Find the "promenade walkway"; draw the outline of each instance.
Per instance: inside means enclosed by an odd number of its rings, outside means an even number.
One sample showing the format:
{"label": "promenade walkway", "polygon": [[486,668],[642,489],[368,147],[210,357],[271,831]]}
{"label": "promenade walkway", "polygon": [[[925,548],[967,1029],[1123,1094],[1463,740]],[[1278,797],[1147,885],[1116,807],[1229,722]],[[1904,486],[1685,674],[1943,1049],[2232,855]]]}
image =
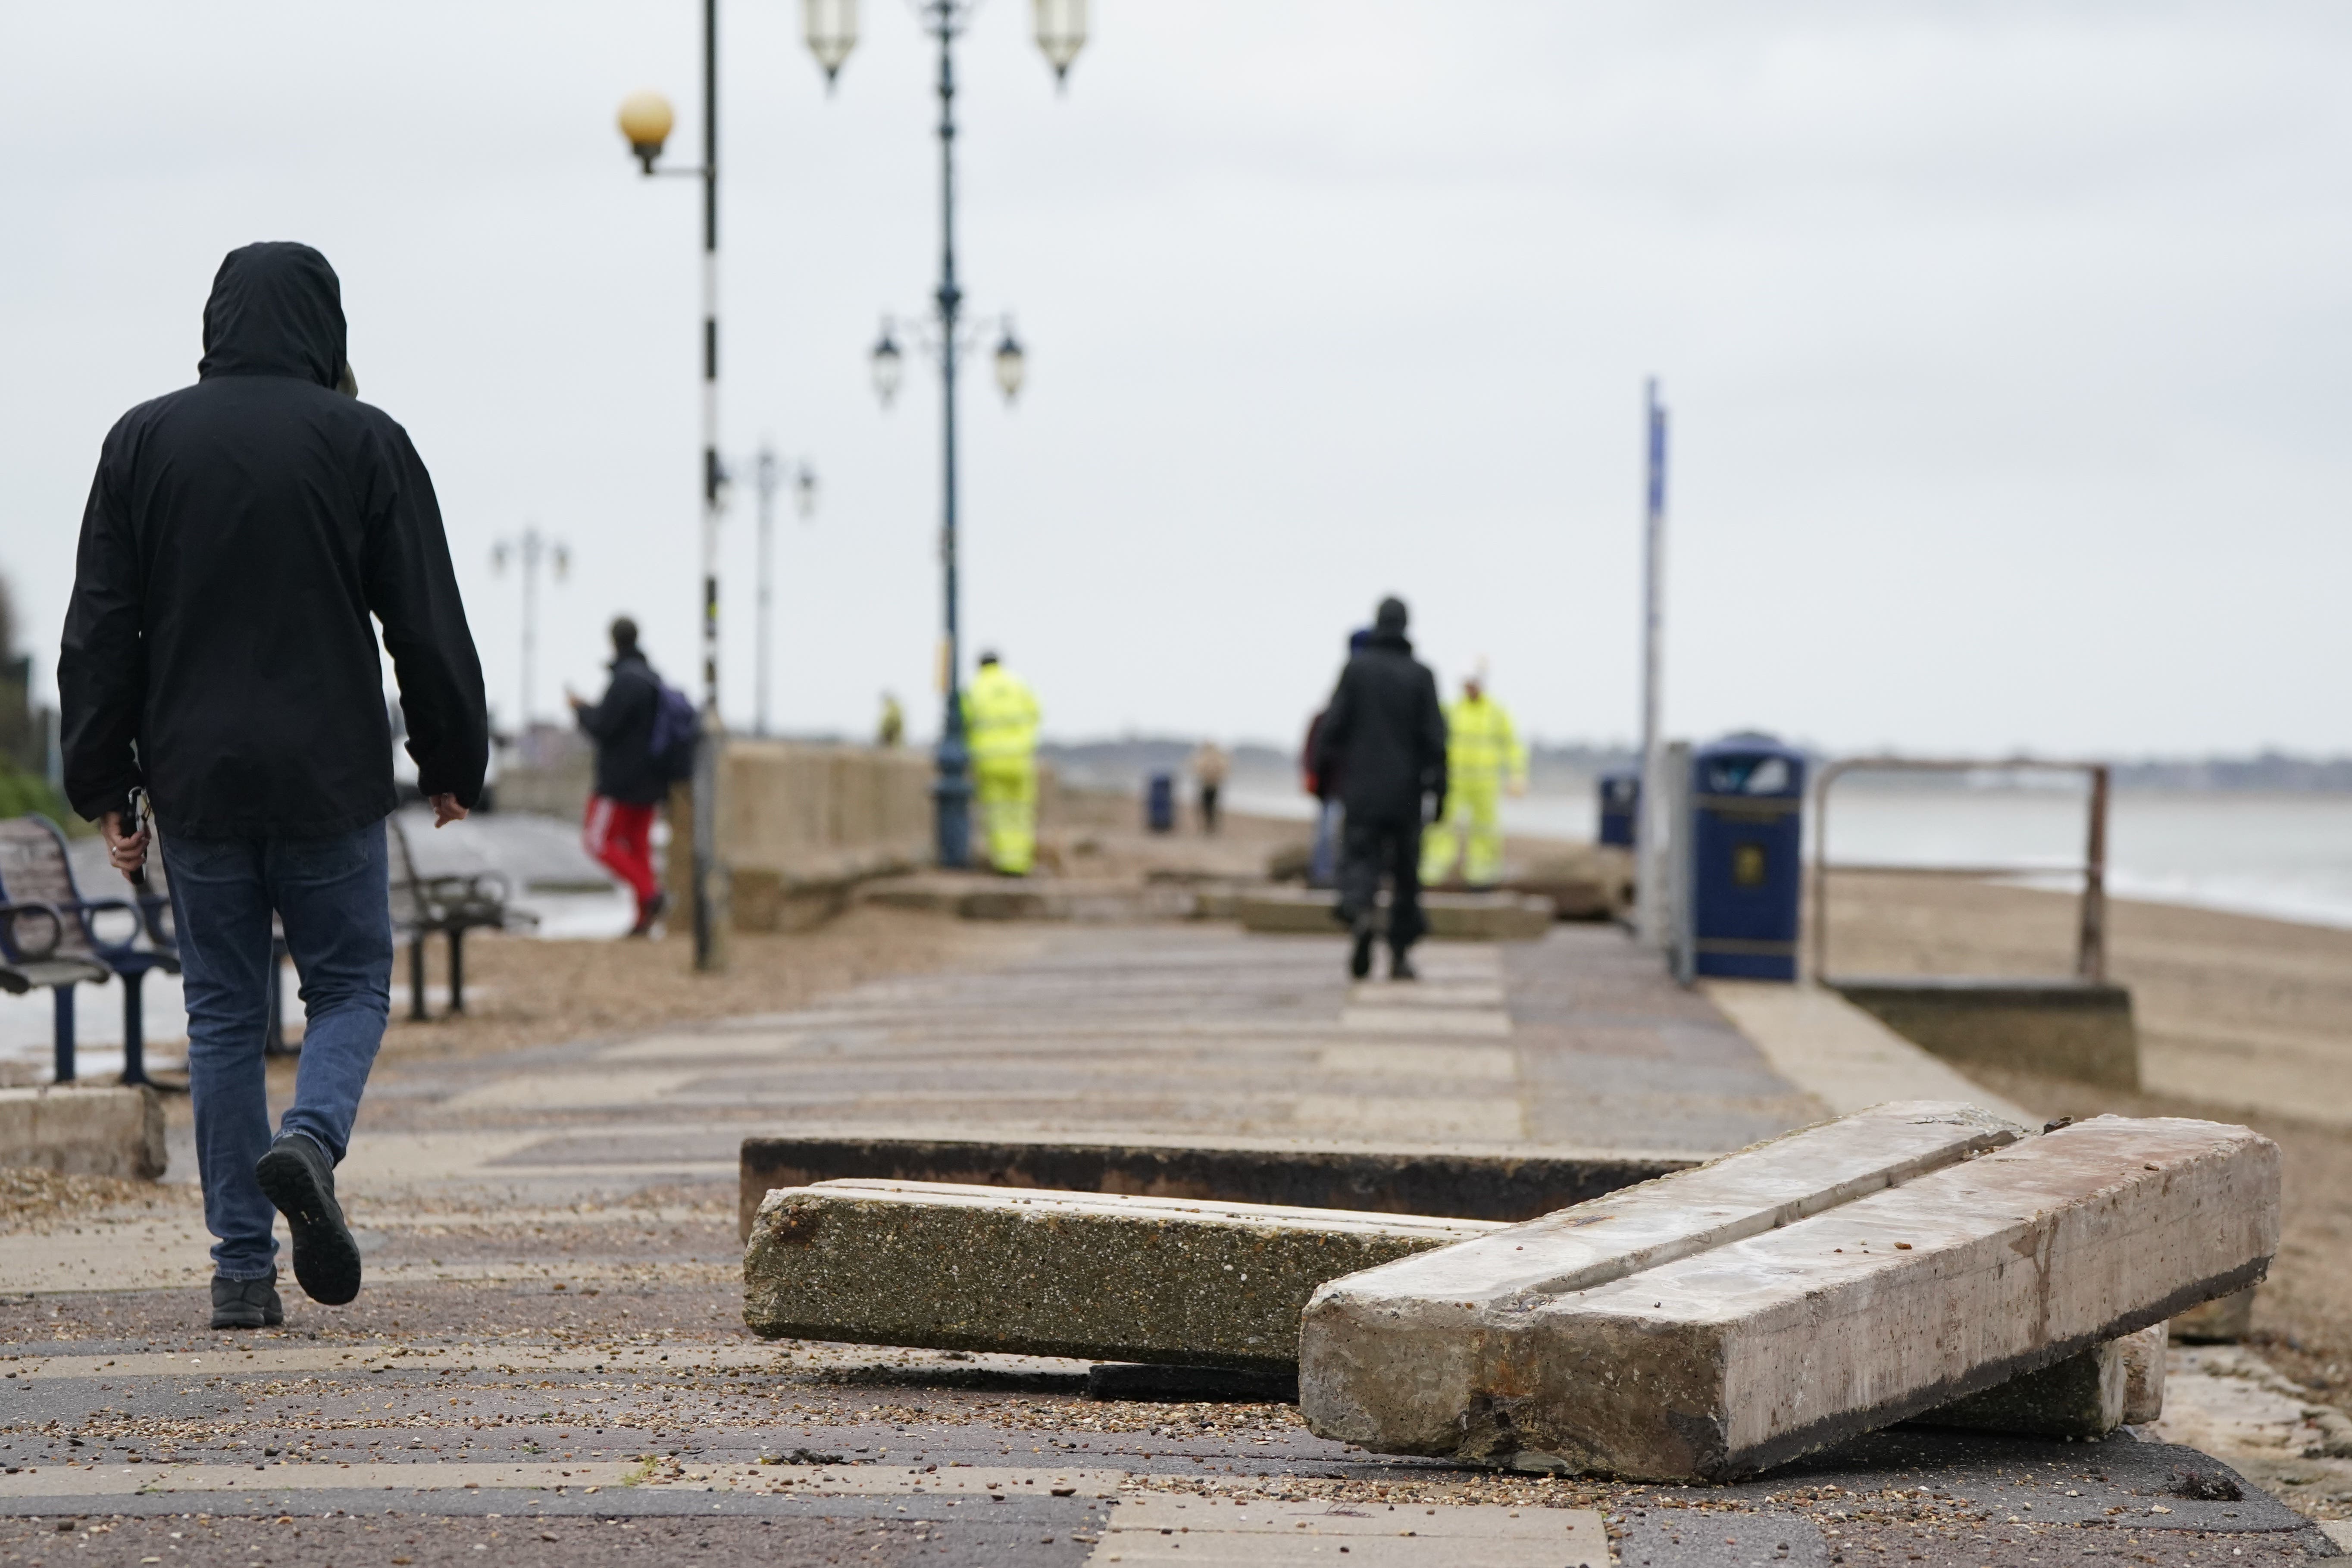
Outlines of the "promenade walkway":
{"label": "promenade walkway", "polygon": [[386,1062],[341,1182],[368,1256],[369,1289],[352,1308],[321,1310],[289,1289],[286,1328],[232,1338],[201,1328],[204,1237],[192,1203],[0,1237],[0,1560],[65,1562],[59,1522],[75,1525],[72,1562],[376,1563],[636,1562],[709,1551],[783,1563],[1991,1563],[2104,1555],[2158,1563],[2299,1561],[2325,1540],[2260,1493],[2226,1504],[2159,1498],[2190,1450],[2119,1441],[2091,1448],[1907,1432],[1870,1440],[1769,1484],[1689,1496],[1471,1472],[1364,1454],[1310,1436],[1286,1405],[1093,1403],[1076,1363],[757,1342],[742,1331],[733,1177],[743,1136],[779,1131],[1278,1139],[1360,1146],[1721,1152],[1826,1113],[1705,997],[1675,989],[1612,931],[1569,927],[1525,946],[1430,945],[1420,984],[1349,984],[1338,939],[1249,937],[1213,927],[1038,928],[993,968],[874,983],[802,1011],[453,1062]]}

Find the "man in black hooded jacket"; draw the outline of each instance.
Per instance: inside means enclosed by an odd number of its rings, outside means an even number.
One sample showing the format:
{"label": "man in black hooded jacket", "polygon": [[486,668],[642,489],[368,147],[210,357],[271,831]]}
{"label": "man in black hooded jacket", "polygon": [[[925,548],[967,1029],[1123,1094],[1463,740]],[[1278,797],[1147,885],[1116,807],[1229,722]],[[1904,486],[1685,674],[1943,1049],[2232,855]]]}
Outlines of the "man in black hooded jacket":
{"label": "man in black hooded jacket", "polygon": [[[296,1277],[315,1300],[341,1305],[359,1292],[361,1262],[332,1188],[386,1018],[393,955],[384,820],[396,804],[374,617],[395,671],[419,784],[441,825],[466,816],[481,791],[488,749],[483,684],[429,476],[401,426],[352,395],[338,277],[307,245],[266,242],[230,252],[212,285],[197,384],[132,408],[106,437],[86,509],[59,664],[67,790],[77,811],[102,826],[113,863],[128,876],[144,865],[149,833],[130,810],[132,790],[146,790],[163,844],[190,1023],[189,1068],[208,1227],[214,1235],[213,1326],[250,1327],[280,1322],[272,1206],[289,1217]],[[271,1138],[261,1057],[275,913],[299,973],[307,1023],[294,1102]]]}
{"label": "man in black hooded jacket", "polygon": [[1424,801],[1434,796],[1434,815],[1443,816],[1447,789],[1446,727],[1433,672],[1412,658],[1403,602],[1391,596],[1379,605],[1373,631],[1345,668],[1316,736],[1315,768],[1325,800],[1337,778],[1345,814],[1336,915],[1349,925],[1354,939],[1349,970],[1358,979],[1369,974],[1382,871],[1393,884],[1387,931],[1392,980],[1413,979],[1408,951],[1426,929],[1418,896],[1422,827],[1432,816]]}

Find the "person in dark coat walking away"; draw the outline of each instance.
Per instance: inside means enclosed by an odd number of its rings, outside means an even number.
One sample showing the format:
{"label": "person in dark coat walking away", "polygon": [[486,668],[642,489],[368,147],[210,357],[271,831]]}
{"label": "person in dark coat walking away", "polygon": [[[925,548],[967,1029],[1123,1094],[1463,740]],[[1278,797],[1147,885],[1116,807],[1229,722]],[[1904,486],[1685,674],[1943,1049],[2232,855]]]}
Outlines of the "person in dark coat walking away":
{"label": "person in dark coat walking away", "polygon": [[1391,596],[1380,604],[1371,635],[1346,666],[1315,737],[1315,773],[1328,801],[1336,786],[1345,810],[1336,916],[1349,925],[1353,940],[1349,972],[1360,979],[1370,973],[1383,872],[1393,887],[1387,931],[1392,980],[1413,979],[1408,951],[1426,929],[1419,900],[1419,864],[1423,824],[1444,811],[1447,787],[1445,724],[1433,673],[1412,657],[1404,603]]}
{"label": "person in dark coat walking away", "polygon": [[567,691],[579,725],[596,743],[595,783],[583,817],[583,840],[588,854],[623,879],[635,895],[638,911],[632,936],[647,936],[667,905],[652,861],[651,830],[657,807],[667,798],[671,781],[652,749],[661,684],[638,646],[638,627],[626,616],[613,621],[610,633],[614,652],[610,680],[602,700],[592,704]]}
{"label": "person in dark coat walking away", "polygon": [[[75,809],[101,826],[112,863],[128,877],[144,867],[151,830],[131,809],[134,789],[152,800],[183,968],[196,1150],[213,1249],[212,1327],[258,1327],[280,1322],[272,1206],[289,1221],[295,1277],[315,1301],[340,1306],[358,1295],[362,1268],[333,1187],[385,1024],[393,959],[385,822],[396,801],[374,617],[396,678],[419,784],[441,826],[466,816],[483,789],[488,739],[483,683],[429,475],[401,426],[355,396],[336,273],[310,246],[265,242],[229,253],[206,301],[198,383],[133,408],[107,435],[86,508],[59,663],[66,785]],[[298,970],[307,1020],[293,1102],[270,1133],[263,1061],[275,913]]]}

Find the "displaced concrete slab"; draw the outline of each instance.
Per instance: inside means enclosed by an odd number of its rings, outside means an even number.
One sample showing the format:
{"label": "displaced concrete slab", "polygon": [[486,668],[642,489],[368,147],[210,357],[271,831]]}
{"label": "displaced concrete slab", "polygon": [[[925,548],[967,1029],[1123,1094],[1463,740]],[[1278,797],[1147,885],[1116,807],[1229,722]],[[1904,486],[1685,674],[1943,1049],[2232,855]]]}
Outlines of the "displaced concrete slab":
{"label": "displaced concrete slab", "polygon": [[[1421,901],[1431,938],[1453,941],[1537,941],[1546,935],[1556,918],[1554,904],[1547,898],[1512,893],[1424,893]],[[1235,901],[1234,910],[1245,931],[1263,933],[1336,934],[1342,930],[1331,913],[1332,894],[1306,889],[1265,889],[1243,893]],[[1384,931],[1385,903],[1379,917]]]}
{"label": "displaced concrete slab", "polygon": [[1302,1328],[1302,1405],[1317,1432],[1383,1451],[1491,1457],[1465,1444],[1502,1370],[1491,1361],[1497,1323],[1519,1322],[1535,1306],[1787,1225],[1921,1173],[2018,1141],[2025,1131],[1974,1106],[1930,1101],[1895,1103],[1792,1133],[1713,1162],[1559,1212],[1437,1255],[1337,1282],[1316,1296]]}
{"label": "displaced concrete slab", "polygon": [[[1310,1305],[1302,1331],[1302,1407],[1315,1431],[1370,1447],[1660,1479],[1745,1475],[2038,1370],[2261,1278],[2277,1244],[2279,1160],[2277,1147],[2245,1129],[2183,1120],[2101,1118],[1987,1152],[1918,1150],[1909,1175],[1879,1175],[1843,1196],[1753,1180],[1759,1164],[1818,1170],[1825,1134],[1845,1138],[1853,1163],[1897,1135],[1883,1108],[1453,1249],[1333,1284]],[[1993,1142],[1991,1117],[1940,1107],[1957,1131],[1971,1116]],[[1706,1212],[1736,1238],[1714,1240],[1688,1217]],[[1777,1207],[1803,1205],[1775,1227]]]}
{"label": "displaced concrete slab", "polygon": [[166,1169],[165,1127],[160,1100],[153,1089],[143,1087],[82,1087],[70,1085],[0,1089],[0,1166],[40,1169],[61,1173],[160,1180]]}
{"label": "displaced concrete slab", "polygon": [[741,1144],[740,1226],[747,1241],[759,1206],[771,1191],[851,1178],[1090,1193],[1513,1222],[1529,1219],[1698,1163],[1690,1157],[1635,1151],[1529,1151],[1473,1153],[1424,1149],[1392,1150],[1244,1139],[1207,1145],[1176,1140],[1089,1141],[807,1136],[745,1138]]}
{"label": "displaced concrete slab", "polygon": [[1339,1211],[908,1183],[842,1181],[771,1194],[761,1204],[744,1258],[745,1321],[759,1334],[778,1337],[1145,1363],[1286,1369],[1296,1363],[1299,1312],[1318,1285],[1339,1276],[1499,1229],[1493,1222],[1373,1215]]}

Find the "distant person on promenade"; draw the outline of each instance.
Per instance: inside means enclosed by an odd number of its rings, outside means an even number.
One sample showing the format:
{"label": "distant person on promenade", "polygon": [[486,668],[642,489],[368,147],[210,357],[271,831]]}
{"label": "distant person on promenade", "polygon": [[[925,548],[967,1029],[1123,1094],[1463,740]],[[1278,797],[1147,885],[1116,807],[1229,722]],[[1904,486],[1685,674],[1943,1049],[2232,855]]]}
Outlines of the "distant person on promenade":
{"label": "distant person on promenade", "polygon": [[1442,817],[1447,795],[1446,729],[1433,674],[1412,656],[1405,604],[1393,596],[1381,601],[1366,647],[1349,659],[1317,736],[1316,773],[1327,795],[1337,789],[1346,809],[1336,915],[1349,926],[1353,939],[1349,973],[1360,979],[1369,974],[1379,915],[1378,897],[1384,873],[1393,888],[1387,923],[1391,979],[1412,979],[1408,950],[1425,930],[1419,897],[1421,840],[1429,796]]}
{"label": "distant person on promenade", "polygon": [[588,854],[623,879],[635,896],[637,913],[630,936],[649,936],[667,903],[652,859],[652,827],[656,814],[680,771],[656,744],[656,729],[663,708],[664,686],[639,647],[637,625],[625,615],[612,622],[609,632],[614,656],[604,698],[592,704],[568,689],[566,695],[580,729],[595,742],[594,784],[583,817],[583,844]]}
{"label": "distant person on promenade", "polygon": [[1493,888],[1501,879],[1503,841],[1498,803],[1506,787],[1516,796],[1526,792],[1528,759],[1507,710],[1485,692],[1483,676],[1475,673],[1465,680],[1462,697],[1446,710],[1448,765],[1447,812],[1433,824],[1422,864],[1421,879],[1425,886],[1444,882],[1461,860],[1465,883],[1473,888]]}
{"label": "distant person on promenade", "polygon": [[[1340,827],[1345,815],[1339,779],[1327,779],[1318,773],[1318,755],[1320,733],[1328,710],[1318,710],[1308,725],[1300,757],[1302,782],[1306,792],[1318,799],[1315,830],[1310,850],[1307,884],[1311,889],[1329,889],[1336,886]],[[1351,632],[1348,646],[1350,658],[1363,648],[1371,633],[1369,627]]]}
{"label": "distant person on promenade", "polygon": [[1041,711],[1029,685],[1003,666],[995,652],[982,652],[975,677],[961,695],[974,775],[975,801],[983,826],[988,863],[1002,875],[1026,876],[1034,858],[1037,783],[1035,754]]}
{"label": "distant person on promenade", "polygon": [[[489,746],[483,682],[428,472],[400,425],[356,398],[336,273],[315,248],[269,242],[231,251],[217,272],[204,314],[199,382],[130,410],[106,437],[87,505],[59,660],[66,786],[75,809],[100,825],[112,864],[129,877],[144,868],[151,833],[131,808],[133,790],[147,792],[169,883],[189,1025],[188,1059],[197,1159],[212,1247],[211,1327],[224,1330],[280,1323],[272,1209],[289,1219],[295,1277],[314,1301],[341,1306],[360,1292],[362,1259],[333,1189],[386,1020],[394,954],[384,820],[396,804],[374,616],[393,662],[420,787],[440,826],[466,816],[482,790]],[[271,1135],[263,1063],[275,914],[298,969],[307,1020],[293,1100]]]}
{"label": "distant person on promenade", "polygon": [[1220,795],[1229,773],[1229,760],[1226,752],[1213,739],[1202,742],[1192,755],[1190,765],[1197,785],[1202,832],[1212,836],[1218,831]]}
{"label": "distant person on promenade", "polygon": [[877,736],[877,744],[884,749],[897,748],[903,741],[905,725],[903,710],[894,694],[886,691],[882,696],[882,704]]}

